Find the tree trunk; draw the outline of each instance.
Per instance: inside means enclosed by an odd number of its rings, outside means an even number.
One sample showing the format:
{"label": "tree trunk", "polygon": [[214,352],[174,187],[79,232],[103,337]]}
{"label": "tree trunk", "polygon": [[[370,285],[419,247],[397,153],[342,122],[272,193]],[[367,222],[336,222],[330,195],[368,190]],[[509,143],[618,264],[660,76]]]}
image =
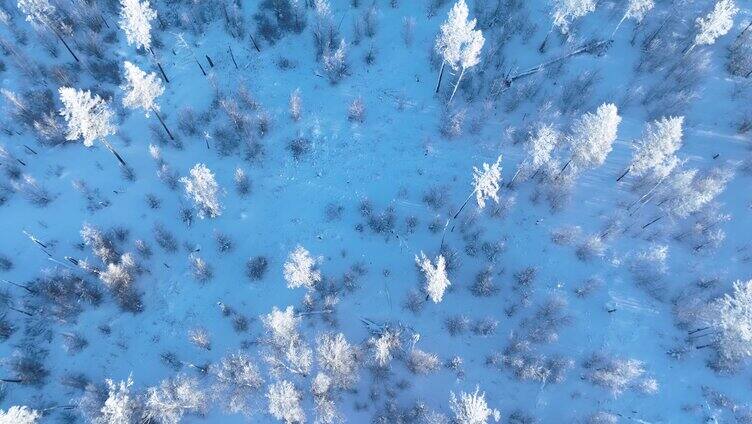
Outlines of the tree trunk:
{"label": "tree trunk", "polygon": [[644,229],[656,222],[660,220],[663,216],[662,215],[654,219],[648,223],[643,226],[642,225],[642,229]]}
{"label": "tree trunk", "polygon": [[437,84],[436,86],[435,93],[438,93],[442,79],[445,67],[446,62],[444,61],[442,61],[442,65],[441,66]]}
{"label": "tree trunk", "polygon": [[150,110],[152,110],[157,118],[161,124],[172,141],[174,141],[175,140],[173,136],[168,128],[162,118],[157,111],[153,108]]}
{"label": "tree trunk", "polygon": [[451,103],[460,84],[465,71],[465,70],[464,66],[462,69],[459,77],[448,102],[448,104]]}
{"label": "tree trunk", "polygon": [[622,180],[630,171],[631,167],[628,167],[623,173],[620,177],[618,177],[616,181],[618,182]]}
{"label": "tree trunk", "polygon": [[514,182],[520,173],[522,168],[520,167],[519,167],[513,176],[511,180],[507,183],[507,187],[510,188],[511,188]]}
{"label": "tree trunk", "polygon": [[553,24],[550,29],[547,33],[543,41],[539,47],[539,49],[538,49],[540,53],[544,53],[549,38],[555,27]]}
{"label": "tree trunk", "polygon": [[106,147],[117,159],[123,167],[127,168],[127,164],[119,154],[112,146],[110,143],[105,140],[102,140],[102,142]]}
{"label": "tree trunk", "polygon": [[194,59],[199,67],[200,67],[201,71],[204,76],[208,76],[207,75],[203,67],[200,63],[196,57],[194,57]]}
{"label": "tree trunk", "polygon": [[238,69],[238,66],[231,48],[231,46],[228,46],[229,52],[233,63],[236,69]]}
{"label": "tree trunk", "polygon": [[169,83],[169,80],[166,75],[165,71],[164,71],[162,66],[160,62],[157,62],[157,65],[166,83]]}
{"label": "tree trunk", "polygon": [[79,58],[78,58],[58,31],[52,27],[49,23],[45,22],[50,30],[55,34],[72,56],[75,60],[76,62],[80,62]]}
{"label": "tree trunk", "polygon": [[613,40],[614,37],[619,28],[627,17],[627,14],[625,13],[613,31],[610,38],[611,39]]}
{"label": "tree trunk", "polygon": [[469,202],[476,192],[476,190],[473,190],[458,210],[452,217],[448,218],[443,229],[442,234],[441,245],[442,249],[444,245],[444,241],[446,230],[450,222],[458,217],[461,212]]}
{"label": "tree trunk", "polygon": [[573,160],[575,158],[573,157],[565,164],[557,175],[556,179],[558,179],[567,168]]}
{"label": "tree trunk", "polygon": [[208,63],[212,69],[214,66],[213,61],[211,59],[208,55],[205,55],[206,59],[207,59]]}
{"label": "tree trunk", "polygon": [[258,46],[255,41],[255,40],[251,34],[250,37],[250,38],[253,44],[253,45],[257,51],[258,52],[260,53],[260,50]]}

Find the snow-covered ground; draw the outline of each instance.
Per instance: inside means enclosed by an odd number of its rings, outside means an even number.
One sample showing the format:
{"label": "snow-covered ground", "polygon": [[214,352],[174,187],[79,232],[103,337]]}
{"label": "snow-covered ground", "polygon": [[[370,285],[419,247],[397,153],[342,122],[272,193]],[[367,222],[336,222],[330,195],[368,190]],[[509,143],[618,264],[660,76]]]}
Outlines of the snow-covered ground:
{"label": "snow-covered ground", "polygon": [[[438,0],[330,0],[327,14],[322,1],[154,1],[150,52],[131,44],[119,26],[121,5],[114,1],[56,1],[34,26],[12,0],[2,5],[0,76],[3,90],[0,195],[1,359],[0,411],[20,404],[40,412],[40,422],[278,422],[270,395],[287,380],[299,395],[284,395],[281,409],[293,423],[298,400],[308,422],[492,422],[493,412],[476,421],[459,418],[449,393],[481,391],[503,423],[752,422],[752,291],[734,333],[719,325],[721,297],[733,294],[733,282],[752,280],[750,137],[743,125],[749,113],[750,79],[729,70],[729,61],[743,56],[752,72],[752,10],[746,0],[738,0],[731,28],[708,43],[691,47],[700,27],[695,20],[714,10],[715,0],[657,0],[641,21],[626,19],[609,43],[610,35],[633,0],[602,0],[584,17],[571,19],[566,36],[555,27],[539,50],[552,25],[552,8],[567,1],[469,0],[469,15],[485,38],[477,65],[468,67],[455,97],[449,100],[461,70],[446,65],[438,95],[435,90],[442,60],[433,47],[453,2]],[[659,178],[624,175],[647,123],[668,116],[684,116],[677,166]],[[81,140],[66,140],[58,88],[64,85],[101,95],[113,112],[116,134],[97,138],[89,149]],[[621,120],[604,162],[589,165],[577,147],[577,123],[604,103],[614,103]],[[124,61],[168,80],[156,102],[172,141],[154,115],[123,106]],[[203,163],[217,179],[221,214],[203,217],[184,187],[194,165]],[[441,254],[446,262],[450,284],[439,303],[428,298],[416,260],[423,252],[433,265]],[[552,158],[540,167],[516,172],[529,159],[529,140],[544,123],[558,131]],[[487,196],[482,209],[475,198],[473,172],[502,156],[498,203]],[[315,269],[300,268],[302,287],[288,289],[284,264],[299,245],[309,251]],[[270,331],[266,315],[292,305],[300,330]],[[254,381],[248,368],[221,373],[222,360],[241,353],[251,360],[263,382]],[[344,38],[346,71],[332,83],[325,62],[331,61]],[[153,390],[164,380],[190,382],[177,400]],[[330,359],[326,336],[342,333],[349,344]],[[314,33],[336,34],[330,50],[317,55]],[[379,364],[375,340],[394,336],[387,360]],[[297,89],[302,104],[299,120],[291,117],[290,98]],[[134,381],[126,397],[106,385],[129,380]],[[248,193],[238,191],[237,170],[249,177]],[[249,277],[248,263],[266,263],[265,272]],[[295,366],[307,348],[312,350],[311,367]],[[681,174],[698,169],[689,186],[681,186]],[[326,402],[334,402],[338,417],[327,421]],[[600,47],[553,62],[585,45]],[[517,79],[513,76],[544,63],[540,71]],[[324,374],[333,381],[330,390],[319,391]],[[102,141],[108,142],[128,166],[122,166]],[[729,355],[729,342],[746,354]],[[0,423],[21,422],[7,414]],[[67,41],[77,61],[57,38]],[[362,102],[362,117],[351,105]]]}

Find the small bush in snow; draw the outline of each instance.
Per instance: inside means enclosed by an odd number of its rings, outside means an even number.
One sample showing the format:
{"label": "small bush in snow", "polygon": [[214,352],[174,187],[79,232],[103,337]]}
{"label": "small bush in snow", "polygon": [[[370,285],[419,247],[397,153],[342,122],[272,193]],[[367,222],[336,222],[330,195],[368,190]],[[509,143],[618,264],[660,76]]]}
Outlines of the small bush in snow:
{"label": "small bush in snow", "polygon": [[190,178],[182,177],[180,181],[185,187],[187,197],[193,200],[199,215],[202,219],[206,217],[213,218],[220,216],[222,208],[219,201],[220,188],[216,182],[214,175],[205,165],[198,163],[190,171]]}
{"label": "small bush in snow", "polygon": [[354,99],[348,108],[348,120],[355,122],[363,122],[365,115],[365,105],[363,101],[363,98],[359,96]]}
{"label": "small bush in snow", "polygon": [[268,268],[268,261],[266,257],[262,256],[257,256],[255,257],[249,258],[246,264],[246,274],[251,281],[257,281],[262,280]]}
{"label": "small bush in snow", "polygon": [[435,259],[435,266],[427,256],[422,251],[420,257],[416,255],[415,259],[416,263],[423,274],[424,280],[424,284],[423,289],[431,300],[435,303],[441,302],[446,289],[450,284],[446,270],[446,263],[444,258],[441,254]]}
{"label": "small bush in snow", "polygon": [[410,353],[407,359],[407,367],[412,373],[420,375],[426,375],[435,372],[440,368],[441,364],[439,357],[437,355],[417,349],[413,349]]}
{"label": "small bush in snow", "polygon": [[497,423],[500,418],[500,411],[489,408],[486,402],[485,393],[479,391],[477,386],[474,393],[469,393],[461,392],[458,398],[452,391],[450,395],[450,408],[454,414],[455,420],[458,424],[486,424],[491,417]]}

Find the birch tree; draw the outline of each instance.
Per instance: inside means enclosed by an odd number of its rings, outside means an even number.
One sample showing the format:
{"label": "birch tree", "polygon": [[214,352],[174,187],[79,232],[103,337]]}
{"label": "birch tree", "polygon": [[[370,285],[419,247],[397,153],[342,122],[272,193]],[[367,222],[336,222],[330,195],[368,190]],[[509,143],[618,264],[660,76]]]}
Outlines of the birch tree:
{"label": "birch tree", "polygon": [[473,30],[469,32],[466,42],[462,44],[461,48],[460,63],[460,74],[454,88],[449,100],[450,104],[458,88],[467,69],[471,68],[478,64],[480,60],[480,53],[485,42],[485,40],[480,30]]}
{"label": "birch tree", "polygon": [[140,414],[140,406],[138,400],[130,393],[130,389],[133,384],[132,378],[128,376],[128,379],[117,383],[111,380],[106,380],[108,388],[108,396],[100,411],[100,415],[92,420],[93,424],[128,424],[137,422]]}
{"label": "birch tree", "polygon": [[628,19],[633,19],[640,24],[646,13],[650,11],[654,6],[654,0],[629,0],[627,9],[617,25],[613,31],[611,35],[612,39],[624,21]]}
{"label": "birch tree", "polygon": [[553,20],[551,27],[539,48],[540,53],[545,51],[546,45],[550,35],[556,27],[563,34],[568,34],[572,22],[590,13],[595,10],[596,4],[596,0],[553,0],[552,20]]}
{"label": "birch tree", "polygon": [[616,138],[618,126],[621,121],[617,108],[614,104],[603,104],[593,113],[587,112],[575,121],[567,138],[572,150],[572,157],[563,168],[561,172],[572,162],[574,169],[592,168],[602,165],[610,151]]}
{"label": "birch tree", "polygon": [[416,254],[415,261],[418,266],[423,273],[424,279],[424,290],[429,298],[435,303],[441,302],[446,288],[451,284],[447,275],[445,258],[441,254],[435,259],[435,266],[427,256],[422,251],[418,257]]}
{"label": "birch tree", "polygon": [[707,16],[696,18],[696,26],[698,31],[692,44],[684,51],[686,55],[697,46],[708,45],[715,43],[716,39],[728,33],[733,26],[733,19],[739,10],[736,6],[733,0],[719,0],[715,5],[713,10]]}
{"label": "birch tree", "polygon": [[128,44],[140,48],[147,50],[151,50],[151,21],[157,17],[156,12],[151,8],[148,0],[120,0],[121,10],[119,23],[120,27],[125,33]]}
{"label": "birch tree", "polygon": [[744,282],[740,281],[734,282],[732,295],[727,294],[713,304],[711,315],[713,316],[712,325],[718,332],[717,340],[720,354],[732,361],[739,361],[752,357],[752,280]]}
{"label": "birch tree", "polygon": [[642,136],[633,146],[634,151],[631,164],[617,180],[618,182],[630,172],[640,177],[650,174],[657,180],[665,178],[679,163],[674,153],[682,146],[683,127],[684,117],[667,117],[647,124]]}
{"label": "birch tree", "polygon": [[53,32],[69,52],[76,62],[81,62],[70,47],[61,34],[60,27],[56,22],[57,18],[55,17],[56,9],[48,0],[18,0],[17,6],[20,11],[26,15],[26,21],[30,23],[35,27],[46,26],[49,30]]}
{"label": "birch tree", "polygon": [[37,411],[24,406],[12,406],[6,411],[0,410],[0,423],[15,424],[36,424],[42,415]]}
{"label": "birch tree", "polygon": [[268,412],[275,418],[288,424],[305,423],[306,420],[305,413],[301,405],[302,397],[302,393],[289,381],[284,380],[271,384],[269,387],[267,395],[268,405]]}
{"label": "birch tree", "polygon": [[[484,42],[481,31],[474,29],[476,25],[476,19],[468,20],[469,11],[465,0],[460,0],[451,8],[446,21],[442,24],[434,46],[435,50],[442,58],[442,62],[436,89],[438,94],[445,67],[447,63],[453,70],[461,70],[461,75],[467,69],[478,64],[479,54]],[[462,77],[460,76],[454,90],[455,91]]]}
{"label": "birch tree", "polygon": [[528,172],[535,170],[532,176],[533,179],[537,174],[542,166],[548,163],[551,159],[552,153],[562,135],[551,125],[542,125],[536,129],[535,133],[530,135],[525,145],[525,149],[528,154],[527,158],[521,163],[508,185],[511,186],[521,172]]}
{"label": "birch tree", "polygon": [[116,133],[116,128],[112,121],[114,114],[105,100],[98,95],[92,95],[90,91],[79,90],[69,87],[60,87],[59,91],[60,99],[63,105],[59,112],[67,124],[66,140],[73,140],[82,139],[85,147],[92,147],[98,139],[106,148],[112,152],[123,166],[127,166],[125,162],[105,138]]}
{"label": "birch tree", "polygon": [[164,92],[164,87],[155,73],[146,73],[133,63],[128,61],[124,62],[125,78],[125,83],[121,88],[126,94],[122,102],[125,107],[133,109],[143,109],[146,117],[149,117],[150,112],[153,112],[172,141],[174,137],[159,114],[160,107],[156,101]]}

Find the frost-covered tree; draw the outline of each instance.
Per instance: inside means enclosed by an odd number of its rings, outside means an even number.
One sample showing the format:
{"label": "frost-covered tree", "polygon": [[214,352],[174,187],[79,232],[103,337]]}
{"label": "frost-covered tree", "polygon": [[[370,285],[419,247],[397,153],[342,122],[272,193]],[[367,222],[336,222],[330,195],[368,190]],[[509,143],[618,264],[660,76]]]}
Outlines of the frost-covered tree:
{"label": "frost-covered tree", "polygon": [[283,312],[274,306],[272,313],[262,316],[261,318],[267,337],[265,341],[273,349],[264,359],[271,365],[274,374],[280,374],[285,371],[300,375],[307,375],[312,364],[312,351],[303,341],[298,330],[301,319],[294,311],[292,306],[288,306]]}
{"label": "frost-covered tree", "polygon": [[441,302],[446,288],[451,284],[448,278],[446,268],[446,262],[444,256],[440,254],[436,259],[434,266],[431,261],[422,251],[419,256],[416,255],[415,259],[416,263],[422,272],[425,280],[423,288],[429,298],[435,303]]}
{"label": "frost-covered tree", "polygon": [[586,15],[595,10],[596,4],[596,0],[553,0],[552,21],[552,27],[548,32],[541,45],[538,50],[542,52],[546,49],[546,44],[551,33],[557,27],[562,34],[568,34],[570,25],[573,21]]}
{"label": "frost-covered tree", "polygon": [[441,55],[442,61],[436,91],[438,93],[446,63],[454,69],[458,69],[461,56],[461,46],[468,34],[476,24],[476,20],[468,21],[469,10],[464,0],[459,0],[450,10],[446,21],[441,25],[439,34],[437,36],[434,47],[437,54]]}
{"label": "frost-covered tree", "polygon": [[679,218],[684,218],[699,211],[717,197],[724,189],[733,176],[732,172],[727,169],[720,168],[701,174],[695,169],[674,173],[660,203],[661,208],[670,215]]}
{"label": "frost-covered tree", "polygon": [[400,331],[387,328],[377,337],[372,337],[369,342],[373,352],[373,361],[380,367],[386,367],[390,363],[394,356],[394,352],[401,348],[402,343]]}
{"label": "frost-covered tree", "polygon": [[212,387],[213,397],[219,400],[228,411],[234,413],[242,412],[251,413],[253,396],[259,392],[263,386],[264,380],[258,367],[255,363],[246,353],[240,351],[224,357],[217,363],[212,365],[209,370],[214,379]]}
{"label": "frost-covered tree", "polygon": [[306,421],[305,413],[301,405],[302,398],[302,394],[290,381],[283,380],[270,385],[266,396],[268,401],[268,412],[275,418],[288,424],[305,423]]}
{"label": "frost-covered tree", "polygon": [[491,417],[497,423],[500,418],[500,411],[490,408],[487,404],[484,392],[480,392],[477,386],[475,392],[471,393],[460,392],[459,398],[454,392],[450,392],[450,408],[454,414],[456,424],[486,424]]}
{"label": "frost-covered tree", "polygon": [[449,102],[451,103],[458,88],[467,69],[472,68],[480,62],[480,54],[485,41],[481,31],[479,30],[470,30],[465,41],[461,46],[460,63],[459,61],[460,70],[460,74],[450,97]]}
{"label": "frost-covered tree", "polygon": [[500,187],[501,173],[501,165],[500,167],[501,156],[499,156],[494,164],[482,163],[482,169],[478,169],[477,167],[473,167],[473,183],[476,200],[479,208],[483,209],[485,207],[487,198],[492,199],[495,203],[499,202],[498,192]]}
{"label": "frost-covered tree", "polygon": [[182,177],[179,181],[184,184],[187,197],[193,200],[199,215],[202,219],[206,217],[215,218],[221,215],[222,208],[219,199],[220,189],[216,181],[213,173],[204,164],[198,163],[190,170],[190,178]]}
{"label": "frost-covered tree", "polygon": [[154,420],[161,424],[179,424],[185,414],[201,414],[207,409],[207,397],[202,391],[199,383],[196,378],[180,374],[173,378],[163,380],[159,387],[151,387],[147,391],[144,416],[144,420]]}
{"label": "frost-covered tree", "polygon": [[705,16],[696,19],[696,26],[698,31],[693,42],[685,51],[686,54],[693,50],[696,46],[709,45],[715,43],[716,39],[728,33],[733,26],[733,19],[739,10],[733,0],[720,0],[716,2],[713,10]]}
{"label": "frost-covered tree", "polygon": [[82,138],[85,146],[91,147],[98,138],[104,142],[104,138],[115,133],[117,128],[111,123],[114,114],[105,100],[98,95],[92,96],[90,91],[79,90],[69,87],[60,87],[59,91],[60,99],[63,105],[60,114],[68,124],[68,130],[66,136],[67,140],[75,140]]}
{"label": "frost-covered tree", "polygon": [[141,405],[139,401],[135,396],[131,394],[130,389],[133,384],[133,379],[129,376],[127,380],[118,382],[117,383],[110,379],[106,380],[108,391],[107,398],[100,411],[100,415],[96,417],[92,420],[93,424],[135,424],[139,421]]}
{"label": "frost-covered tree", "polygon": [[289,255],[287,260],[283,266],[283,273],[284,277],[287,282],[287,287],[293,289],[301,287],[312,289],[315,284],[321,281],[321,273],[317,268],[322,258],[314,257],[302,246],[298,245]]}
{"label": "frost-covered tree", "polygon": [[63,44],[76,62],[80,61],[63,37],[61,30],[66,28],[58,24],[55,17],[56,9],[48,0],[18,0],[17,6],[20,11],[26,15],[26,20],[36,27],[46,26],[49,30],[53,32]]}
{"label": "frost-covered tree", "polygon": [[647,12],[651,10],[654,6],[654,0],[629,0],[628,3],[627,9],[617,25],[613,31],[611,38],[613,38],[616,33],[623,22],[628,19],[634,19],[637,23],[641,22]]}
{"label": "frost-covered tree", "polygon": [[438,93],[446,64],[448,64],[453,70],[461,72],[450,99],[450,103],[466,70],[476,65],[479,61],[479,56],[485,40],[480,30],[475,30],[476,19],[468,20],[469,11],[465,0],[460,0],[451,8],[446,21],[442,24],[434,46],[435,50],[442,58],[442,62],[436,89]]}
{"label": "frost-covered tree", "polygon": [[538,173],[541,168],[551,160],[552,153],[562,135],[551,125],[541,125],[536,129],[535,133],[530,135],[525,145],[525,149],[528,154],[527,158],[521,163],[508,185],[512,185],[521,171],[524,175],[533,170],[533,178]]}
{"label": "frost-covered tree", "polygon": [[164,87],[156,73],[146,73],[133,63],[127,61],[124,62],[125,76],[125,83],[121,88],[125,93],[123,100],[123,105],[128,108],[135,109],[142,108],[147,118],[151,112],[153,112],[167,133],[171,140],[175,140],[159,113],[160,108],[156,100],[164,91]]}
{"label": "frost-covered tree", "polygon": [[631,164],[617,180],[619,181],[630,172],[640,177],[650,174],[657,180],[664,178],[678,165],[678,160],[675,156],[675,152],[682,146],[683,127],[684,117],[667,117],[647,124],[642,136],[633,146],[634,151]]}
{"label": "frost-covered tree", "polygon": [[574,122],[567,138],[571,146],[572,157],[563,168],[565,168],[571,163],[576,170],[591,168],[602,165],[607,156],[611,152],[613,143],[616,138],[618,126],[622,120],[618,114],[617,107],[613,104],[603,104],[593,113],[587,112]]}
{"label": "frost-covered tree", "polygon": [[42,415],[37,411],[24,406],[12,406],[6,411],[0,410],[0,423],[15,424],[36,424]]}
{"label": "frost-covered tree", "polygon": [[127,41],[129,45],[135,45],[137,49],[142,48],[149,51],[151,47],[151,21],[157,17],[157,13],[150,7],[149,0],[120,0],[121,10],[119,25],[125,33]]}
{"label": "frost-covered tree", "polygon": [[733,294],[726,294],[712,305],[710,316],[714,317],[710,324],[718,331],[717,341],[720,354],[725,358],[734,362],[745,360],[752,357],[752,280],[744,282],[736,281],[733,285]]}
{"label": "frost-covered tree", "polygon": [[357,359],[358,353],[357,349],[347,341],[342,333],[335,334],[325,333],[317,338],[317,352],[319,365],[330,377],[334,387],[346,389],[353,387],[358,380],[358,363]]}

